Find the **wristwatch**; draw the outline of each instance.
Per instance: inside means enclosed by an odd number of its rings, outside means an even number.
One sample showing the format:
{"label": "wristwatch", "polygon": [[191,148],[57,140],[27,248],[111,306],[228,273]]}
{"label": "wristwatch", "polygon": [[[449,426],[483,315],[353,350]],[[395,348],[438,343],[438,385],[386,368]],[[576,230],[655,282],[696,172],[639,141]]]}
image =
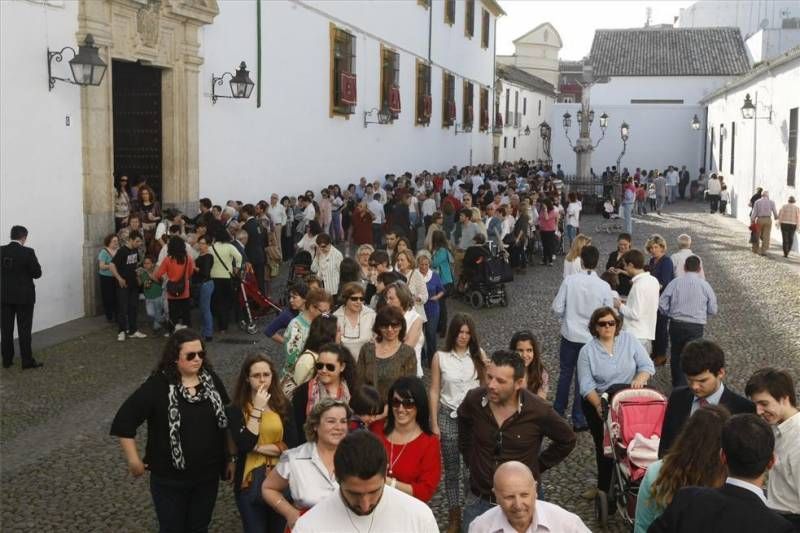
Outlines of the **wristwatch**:
{"label": "wristwatch", "polygon": [[237,462],[238,458],[236,455],[233,455],[229,456],[229,462],[234,463],[234,464]]}

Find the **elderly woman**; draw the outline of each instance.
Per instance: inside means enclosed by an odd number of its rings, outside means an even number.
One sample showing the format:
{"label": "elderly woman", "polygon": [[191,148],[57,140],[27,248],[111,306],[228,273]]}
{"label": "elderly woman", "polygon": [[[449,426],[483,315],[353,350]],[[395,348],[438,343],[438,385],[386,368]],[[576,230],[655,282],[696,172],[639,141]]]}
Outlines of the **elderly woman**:
{"label": "elderly woman", "polygon": [[371,385],[377,388],[381,398],[385,398],[392,383],[398,378],[404,376],[414,376],[417,372],[417,364],[414,349],[403,343],[406,336],[406,324],[402,311],[398,308],[387,304],[377,312],[374,326],[375,340],[367,343],[361,348],[356,367],[357,375],[359,382]]}
{"label": "elderly woman", "polygon": [[[667,244],[664,238],[658,234],[654,234],[647,241],[645,247],[651,258],[647,269],[651,275],[658,279],[661,293],[674,277],[674,265],[670,257],[666,254]],[[657,317],[655,338],[653,344],[652,357],[656,366],[661,366],[666,362],[669,340],[668,325],[669,317],[659,311]]]}
{"label": "elderly woman", "polygon": [[794,243],[795,234],[800,224],[800,208],[796,204],[796,200],[794,196],[789,196],[788,202],[782,206],[778,214],[778,221],[780,225],[782,236],[782,244],[783,254],[785,258],[789,255]]}
{"label": "elderly woman", "polygon": [[[208,531],[217,496],[219,479],[226,466],[226,430],[228,423],[225,407],[229,400],[225,387],[211,367],[200,334],[190,329],[183,329],[172,335],[166,343],[159,364],[142,385],[123,403],[112,422],[110,434],[119,437],[131,476],[138,478],[148,470],[150,474],[149,484],[160,531]],[[147,421],[147,440],[144,459],[140,458],[135,441],[137,428]]]}
{"label": "elderly woman", "polygon": [[348,350],[340,344],[332,343],[327,343],[320,348],[318,357],[314,367],[314,374],[312,378],[298,387],[292,398],[294,421],[297,427],[300,443],[306,442],[302,429],[310,412],[323,398],[331,398],[345,402],[349,404],[352,394],[356,390],[355,375],[355,361]]}
{"label": "elderly woman", "polygon": [[405,279],[409,290],[413,297],[413,305],[416,312],[422,318],[423,322],[427,319],[424,306],[427,301],[428,295],[426,284],[420,273],[415,269],[416,265],[413,254],[410,250],[399,250],[399,244],[403,241],[398,241],[398,249],[395,255],[395,266],[397,270]]}
{"label": "elderly woman", "polygon": [[360,268],[360,280],[364,287],[370,282],[370,264],[369,260],[371,255],[375,250],[370,244],[362,244],[357,248],[356,255],[356,259]]}
{"label": "elderly woman", "polygon": [[227,411],[230,423],[230,434],[237,451],[233,490],[242,521],[243,529],[246,533],[282,533],[285,527],[285,519],[264,503],[261,497],[261,486],[267,474],[275,467],[282,452],[298,443],[296,429],[291,419],[291,407],[280,387],[274,363],[263,353],[254,353],[245,358],[237,379],[232,404]]}
{"label": "elderly woman", "polygon": [[427,250],[433,250],[432,245],[433,233],[436,231],[443,231],[444,218],[442,213],[438,211],[431,216],[431,222],[427,229],[427,231],[424,243]]}
{"label": "elderly woman", "polygon": [[[304,430],[307,442],[282,454],[276,467],[270,472],[262,486],[262,497],[272,508],[284,517],[288,528],[293,528],[298,518],[306,511],[338,490],[339,486],[334,473],[334,455],[341,440],[348,434],[348,422],[351,412],[346,402],[325,397],[310,412],[304,426]],[[283,495],[288,487],[293,503],[289,503]]]}
{"label": "elderly woman", "polygon": [[445,295],[445,289],[440,277],[436,272],[431,269],[431,254],[426,250],[422,250],[417,253],[417,261],[418,271],[422,277],[426,284],[428,296],[425,306],[425,311],[427,319],[423,327],[424,341],[424,350],[423,357],[425,365],[429,367],[437,346],[437,331],[440,314],[440,301]]}
{"label": "elderly woman", "polygon": [[643,388],[655,371],[654,365],[642,345],[635,336],[621,329],[622,319],[611,307],[600,307],[594,311],[590,319],[589,326],[593,339],[580,350],[577,365],[577,374],[583,410],[595,445],[597,469],[597,490],[608,493],[610,487],[613,464],[613,460],[604,456],[603,445],[603,425],[601,409],[601,395],[606,392],[612,393],[622,385],[634,388]]}
{"label": "elderly woman", "polygon": [[358,357],[361,347],[372,339],[372,330],[376,316],[375,311],[365,304],[365,289],[359,282],[352,282],[345,285],[342,289],[341,298],[344,303],[332,314],[338,320],[338,329],[342,344],[349,350],[354,359]]}
{"label": "elderly woman", "polygon": [[422,349],[425,341],[423,332],[424,320],[417,312],[414,306],[413,297],[407,285],[401,282],[396,282],[387,286],[385,293],[387,305],[395,307],[403,312],[406,326],[406,334],[404,343],[414,349],[417,361],[417,376],[421,378],[423,374],[421,357]]}
{"label": "elderly woman", "polygon": [[351,216],[352,238],[353,244],[360,246],[368,245],[373,242],[373,224],[374,216],[367,207],[366,201],[362,201],[357,204]]}

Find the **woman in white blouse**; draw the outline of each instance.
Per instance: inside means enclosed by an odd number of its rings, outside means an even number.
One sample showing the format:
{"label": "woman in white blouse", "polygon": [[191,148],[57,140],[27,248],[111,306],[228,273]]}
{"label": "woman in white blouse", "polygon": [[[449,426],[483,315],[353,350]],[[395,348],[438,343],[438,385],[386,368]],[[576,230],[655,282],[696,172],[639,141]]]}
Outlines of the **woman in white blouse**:
{"label": "woman in white blouse", "polygon": [[[348,422],[351,412],[346,402],[325,397],[316,405],[309,414],[304,427],[308,442],[302,445],[283,452],[277,466],[270,471],[262,486],[262,497],[272,508],[285,517],[288,529],[292,529],[300,516],[309,509],[338,490],[338,484],[334,472],[334,455],[340,441],[348,434]],[[294,504],[289,503],[282,494],[289,487]]]}
{"label": "woman in white blouse", "polygon": [[337,320],[341,342],[349,351],[357,361],[362,346],[373,339],[373,328],[376,314],[374,310],[365,304],[364,298],[365,294],[364,287],[358,282],[351,282],[344,285],[341,291],[341,298],[344,303],[333,314]]}
{"label": "woman in white blouse", "polygon": [[485,385],[487,356],[480,346],[474,322],[470,315],[463,313],[456,313],[450,322],[445,341],[444,349],[436,352],[431,362],[430,407],[431,426],[433,433],[440,436],[445,476],[445,489],[451,523],[460,520],[462,503],[463,487],[466,482],[466,468],[458,448],[458,435],[457,410],[469,390]]}
{"label": "woman in white blouse", "polygon": [[428,297],[428,293],[426,284],[422,276],[416,269],[416,265],[413,253],[409,250],[396,251],[395,258],[395,267],[400,274],[405,278],[408,288],[412,295],[414,308],[425,323],[426,319],[426,314],[424,309],[424,305],[427,301]]}
{"label": "woman in white blouse", "polygon": [[572,242],[572,245],[564,260],[564,268],[563,277],[565,278],[572,274],[579,273],[583,271],[580,255],[583,248],[588,245],[591,245],[593,239],[583,234],[578,234]]}
{"label": "woman in white blouse", "polygon": [[414,349],[416,357],[417,363],[416,371],[417,377],[423,377],[422,356],[422,349],[424,345],[424,338],[423,329],[424,319],[417,312],[414,305],[414,299],[406,283],[399,281],[389,285],[385,292],[387,305],[395,307],[403,313],[406,325],[406,334],[403,343]]}

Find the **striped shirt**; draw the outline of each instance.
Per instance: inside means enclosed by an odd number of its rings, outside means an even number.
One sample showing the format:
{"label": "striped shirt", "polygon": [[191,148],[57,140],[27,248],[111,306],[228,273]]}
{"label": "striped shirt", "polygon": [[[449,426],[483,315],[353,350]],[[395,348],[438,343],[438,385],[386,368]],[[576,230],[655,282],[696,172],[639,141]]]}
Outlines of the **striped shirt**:
{"label": "striped shirt", "polygon": [[659,308],[662,313],[677,321],[699,324],[706,324],[708,316],[717,314],[717,300],[714,292],[709,283],[693,272],[688,272],[683,276],[672,280],[664,290],[660,297]]}
{"label": "striped shirt", "polygon": [[754,220],[759,217],[770,217],[772,214],[777,220],[778,216],[775,204],[770,198],[761,196],[763,197],[759,199],[754,203],[751,215],[751,219]]}

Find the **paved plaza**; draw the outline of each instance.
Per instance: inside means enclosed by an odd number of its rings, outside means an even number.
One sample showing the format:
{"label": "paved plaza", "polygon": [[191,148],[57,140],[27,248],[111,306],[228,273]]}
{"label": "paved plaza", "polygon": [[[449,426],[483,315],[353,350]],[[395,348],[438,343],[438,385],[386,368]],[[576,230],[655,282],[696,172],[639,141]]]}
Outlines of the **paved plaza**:
{"label": "paved plaza", "polygon": [[[156,523],[145,477],[135,480],[129,476],[117,439],[108,436],[111,420],[119,405],[150,372],[164,343],[163,336],[117,343],[115,327],[105,326],[99,318],[76,323],[71,333],[63,328],[38,336],[36,342],[50,344],[34,354],[46,365],[43,370],[22,373],[18,366],[0,373],[2,504],[0,528],[5,532],[40,531],[155,531]],[[776,249],[770,259],[750,253],[745,226],[731,219],[705,213],[702,205],[680,202],[659,216],[636,218],[634,245],[640,249],[649,233],[662,233],[673,253],[679,233],[687,232],[695,238],[693,250],[702,257],[707,278],[718,295],[720,314],[707,326],[707,336],[720,343],[728,354],[728,383],[739,392],[753,370],[767,364],[785,367],[795,376],[800,376],[800,267],[796,257],[785,261]],[[475,313],[482,344],[488,352],[504,347],[516,329],[532,329],[543,341],[546,365],[554,385],[557,379],[558,323],[549,308],[561,280],[561,267],[542,267],[537,264],[510,285],[510,306]],[[593,531],[600,529],[593,517],[593,505],[579,495],[593,483],[595,467],[590,434],[581,432],[576,449],[563,464],[543,475],[546,499],[579,514]],[[259,334],[254,336],[232,331],[209,346],[211,360],[230,389],[244,353],[257,349],[276,355],[279,347]],[[212,524],[212,531],[237,531],[241,526],[229,486],[222,487]],[[604,258],[615,246],[615,234],[595,233],[600,217],[584,216],[581,230],[592,235]],[[432,502],[441,527],[445,525],[447,510],[439,493]],[[655,384],[667,392],[669,368],[660,368]],[[609,531],[626,530],[616,518],[610,525]],[[47,305],[47,297],[42,294],[36,308]],[[58,266],[44,264],[45,274]],[[144,427],[138,438],[143,445]],[[451,306],[466,309],[461,303]]]}

